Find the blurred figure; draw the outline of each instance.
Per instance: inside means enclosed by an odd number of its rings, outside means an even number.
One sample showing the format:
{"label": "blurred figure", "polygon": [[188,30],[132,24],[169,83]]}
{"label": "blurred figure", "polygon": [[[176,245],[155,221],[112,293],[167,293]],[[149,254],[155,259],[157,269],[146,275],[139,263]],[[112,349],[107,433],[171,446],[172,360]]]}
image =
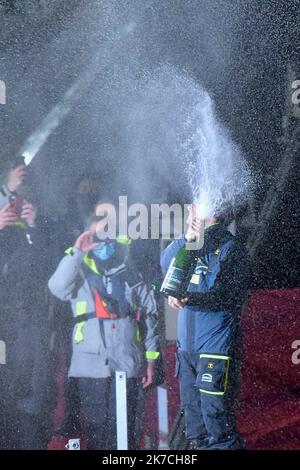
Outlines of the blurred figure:
{"label": "blurred figure", "polygon": [[46,397],[48,339],[47,318],[45,314],[45,302],[49,244],[46,240],[40,222],[37,218],[35,207],[16,193],[26,175],[25,166],[21,165],[9,173],[7,183],[0,189],[0,250],[1,340],[6,342],[7,364],[1,367],[0,384],[0,447],[8,449],[28,449],[45,448],[47,443],[47,428],[49,424],[44,414],[44,408]]}
{"label": "blurred figure", "polygon": [[68,208],[66,218],[63,222],[63,244],[66,249],[73,243],[74,239],[78,237],[84,230],[88,219],[94,212],[95,205],[99,199],[100,179],[96,173],[89,173],[87,172],[79,177],[76,181],[68,199]]}
{"label": "blurred figure", "polygon": [[149,290],[138,272],[131,270],[127,263],[131,241],[123,237],[101,240],[103,232],[103,221],[101,217],[93,216],[88,224],[88,230],[78,237],[73,247],[68,250],[49,282],[50,291],[60,299],[71,303],[75,325],[73,333],[73,350],[69,372],[69,376],[77,378],[88,440],[89,449],[116,449],[116,422],[115,371],[125,371],[127,375],[128,401],[128,423],[129,449],[139,449],[139,433],[135,433],[139,391],[142,386],[145,390],[153,381],[155,362],[159,356],[159,342],[157,334],[157,310],[153,292]]}

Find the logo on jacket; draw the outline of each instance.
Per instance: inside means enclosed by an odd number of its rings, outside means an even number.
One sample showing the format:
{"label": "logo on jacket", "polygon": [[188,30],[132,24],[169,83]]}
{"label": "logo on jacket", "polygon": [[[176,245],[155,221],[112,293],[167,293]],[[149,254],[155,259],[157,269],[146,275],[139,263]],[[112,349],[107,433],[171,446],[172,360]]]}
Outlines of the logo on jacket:
{"label": "logo on jacket", "polygon": [[194,274],[198,275],[202,274],[200,273],[206,274],[208,270],[208,267],[206,265],[202,264],[201,265],[197,265],[194,271]]}
{"label": "logo on jacket", "polygon": [[212,382],[213,377],[212,376],[212,375],[208,373],[206,373],[202,374],[202,376],[201,381],[204,382]]}
{"label": "logo on jacket", "polygon": [[214,363],[210,362],[211,363],[208,363],[207,367],[210,369],[214,368]]}

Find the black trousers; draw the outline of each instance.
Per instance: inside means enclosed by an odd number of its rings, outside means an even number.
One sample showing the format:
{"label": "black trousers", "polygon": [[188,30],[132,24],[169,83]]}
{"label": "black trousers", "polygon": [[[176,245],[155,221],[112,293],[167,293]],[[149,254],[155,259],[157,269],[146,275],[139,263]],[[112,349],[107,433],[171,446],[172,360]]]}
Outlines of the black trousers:
{"label": "black trousers", "polygon": [[51,416],[52,411],[51,404],[46,400],[48,380],[48,339],[46,325],[33,320],[31,315],[27,312],[5,312],[1,318],[1,340],[5,341],[6,347],[6,364],[0,366],[0,449],[46,449],[48,440],[52,433]]}
{"label": "black trousers", "polygon": [[[116,449],[117,445],[116,440],[116,403],[115,380],[113,377],[100,379],[84,378],[78,378],[78,382],[81,404],[81,409],[85,422],[85,428],[88,440],[88,448],[92,450],[111,450]],[[132,378],[127,380],[127,399],[128,431],[128,447],[133,450],[139,449],[142,419],[144,408],[144,394],[143,390],[139,384],[139,379]]]}
{"label": "black trousers", "polygon": [[[200,358],[200,354],[183,351],[178,351],[177,355],[181,402],[185,417],[186,439],[203,441],[206,437],[209,441],[210,447],[214,449],[238,449],[243,448],[244,444],[240,436],[236,427],[234,412],[234,408],[238,383],[239,362],[232,360],[229,370],[228,381],[228,390],[222,395],[218,390],[221,384],[217,382],[219,378],[223,379],[223,365],[225,365],[225,361],[221,360],[221,369],[218,370],[218,360],[214,359],[209,361],[213,368],[203,368],[202,360]],[[210,392],[208,386],[213,386]]]}

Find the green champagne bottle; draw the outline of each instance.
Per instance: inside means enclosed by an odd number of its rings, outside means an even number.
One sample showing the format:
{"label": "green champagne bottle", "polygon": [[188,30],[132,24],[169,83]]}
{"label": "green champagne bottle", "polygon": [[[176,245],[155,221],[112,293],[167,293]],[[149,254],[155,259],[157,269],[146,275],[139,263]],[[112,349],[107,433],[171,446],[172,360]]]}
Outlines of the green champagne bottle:
{"label": "green champagne bottle", "polygon": [[186,243],[177,253],[173,259],[170,265],[163,282],[161,288],[160,292],[166,297],[171,296],[178,299],[182,299],[186,294],[190,278],[194,270],[198,257],[198,250],[192,249],[187,249]]}

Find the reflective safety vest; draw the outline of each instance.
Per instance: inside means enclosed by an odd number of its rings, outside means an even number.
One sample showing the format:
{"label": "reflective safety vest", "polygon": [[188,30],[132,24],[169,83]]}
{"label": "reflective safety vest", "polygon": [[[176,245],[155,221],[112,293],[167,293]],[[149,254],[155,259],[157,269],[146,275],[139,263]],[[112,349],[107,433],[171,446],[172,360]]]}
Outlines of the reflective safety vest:
{"label": "reflective safety vest", "polygon": [[[99,318],[100,321],[113,320],[131,315],[133,315],[136,325],[136,338],[139,343],[142,339],[140,329],[138,325],[140,318],[140,310],[137,304],[130,305],[126,299],[125,292],[126,287],[124,273],[128,273],[128,269],[125,266],[110,277],[98,271],[95,261],[86,254],[83,259],[84,264],[83,273],[91,289],[94,300],[95,312],[88,312],[87,302],[83,300],[78,300],[76,304],[76,317],[75,319],[76,327],[74,339],[77,343],[84,341],[84,332],[85,322],[92,318]],[[111,283],[110,289],[112,290],[111,295],[108,294],[103,282],[103,278],[109,279]],[[72,251],[72,247],[65,251],[69,255]],[[156,356],[156,352],[152,353]]]}

